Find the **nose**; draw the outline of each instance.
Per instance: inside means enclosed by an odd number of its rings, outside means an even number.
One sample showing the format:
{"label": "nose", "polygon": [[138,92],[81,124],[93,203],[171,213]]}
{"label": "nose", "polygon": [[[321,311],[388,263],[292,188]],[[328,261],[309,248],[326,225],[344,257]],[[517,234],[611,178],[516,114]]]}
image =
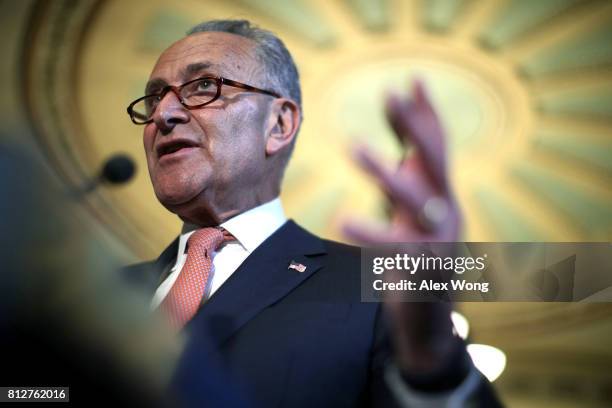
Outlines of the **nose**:
{"label": "nose", "polygon": [[159,102],[153,114],[153,121],[161,131],[164,134],[170,133],[177,124],[186,123],[189,121],[189,114],[187,110],[180,102],[177,95],[171,90],[165,94]]}

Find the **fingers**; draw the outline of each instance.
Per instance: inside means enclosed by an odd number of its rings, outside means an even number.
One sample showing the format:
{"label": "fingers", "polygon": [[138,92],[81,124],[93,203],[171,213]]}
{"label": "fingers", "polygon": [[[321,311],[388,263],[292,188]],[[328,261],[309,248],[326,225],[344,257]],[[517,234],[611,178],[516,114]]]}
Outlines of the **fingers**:
{"label": "fingers", "polygon": [[446,166],[446,156],[444,140],[444,132],[436,113],[427,94],[424,84],[420,81],[414,81],[413,90],[410,100],[394,95],[389,96],[386,103],[386,112],[389,123],[400,140],[404,144],[410,142],[414,144],[416,151],[416,155],[420,158],[424,169],[438,188],[445,191],[447,187]]}
{"label": "fingers", "polygon": [[349,239],[364,244],[374,244],[388,242],[424,242],[451,241],[457,239],[460,222],[460,215],[454,201],[447,177],[446,168],[445,134],[423,83],[415,80],[410,99],[391,94],[386,100],[386,113],[390,124],[401,143],[405,145],[411,143],[415,149],[414,154],[404,159],[398,169],[390,169],[368,149],[364,146],[355,149],[353,155],[360,166],[376,180],[388,197],[393,209],[391,226],[366,227],[360,223],[349,223],[344,226],[344,233]]}
{"label": "fingers", "polygon": [[426,202],[431,196],[435,194],[435,191],[419,171],[391,171],[364,146],[360,146],[354,152],[354,156],[359,165],[368,173],[376,179],[395,206],[415,215],[423,208]]}
{"label": "fingers", "polygon": [[364,145],[354,151],[355,158],[360,166],[376,180],[388,197],[393,209],[392,220],[392,227],[402,229],[410,233],[406,239],[412,239],[416,234],[420,236],[425,233],[431,233],[430,239],[434,240],[445,239],[448,234],[439,237],[435,236],[447,229],[451,218],[456,210],[448,197],[441,197],[428,180],[419,169],[412,169],[412,158],[408,159],[406,168],[399,171],[392,172]]}
{"label": "fingers", "polygon": [[413,94],[412,96],[417,105],[422,107],[424,109],[428,109],[431,113],[435,114],[432,104],[430,103],[430,99],[427,92],[425,84],[421,79],[415,79],[412,84],[413,88],[412,87]]}

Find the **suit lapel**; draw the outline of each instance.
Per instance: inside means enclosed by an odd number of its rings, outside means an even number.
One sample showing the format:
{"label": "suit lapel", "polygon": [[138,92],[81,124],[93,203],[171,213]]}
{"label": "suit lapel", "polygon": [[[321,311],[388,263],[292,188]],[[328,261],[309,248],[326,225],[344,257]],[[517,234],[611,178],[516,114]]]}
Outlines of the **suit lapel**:
{"label": "suit lapel", "polygon": [[155,262],[153,268],[157,275],[157,279],[156,288],[167,278],[173,265],[176,262],[180,237],[177,237],[162,253]]}
{"label": "suit lapel", "polygon": [[[265,308],[281,299],[318,270],[322,266],[320,257],[313,256],[326,253],[322,241],[306,231],[290,220],[259,246],[205,304],[185,329],[192,334],[201,332],[213,342],[216,348]],[[293,261],[297,268],[288,268]],[[298,269],[304,269],[302,273]]]}
{"label": "suit lapel", "polygon": [[179,239],[177,237],[162,253],[157,260],[150,262],[146,262],[129,266],[122,268],[121,273],[126,282],[133,285],[145,291],[148,295],[153,296],[156,290],[167,276],[176,259]]}

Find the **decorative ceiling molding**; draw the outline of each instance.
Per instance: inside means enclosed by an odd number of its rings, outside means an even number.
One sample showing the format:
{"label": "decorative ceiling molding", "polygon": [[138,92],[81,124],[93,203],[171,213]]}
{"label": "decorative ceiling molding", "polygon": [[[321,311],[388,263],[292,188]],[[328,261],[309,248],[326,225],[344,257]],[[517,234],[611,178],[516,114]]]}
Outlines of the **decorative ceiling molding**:
{"label": "decorative ceiling molding", "polygon": [[[26,109],[36,137],[51,166],[70,190],[86,184],[95,176],[98,169],[93,165],[96,161],[93,148],[87,144],[88,138],[82,115],[78,89],[79,65],[83,45],[92,22],[104,1],[100,0],[63,0],[47,1],[41,0],[34,4],[28,27],[21,66]],[[138,240],[138,232],[130,228],[131,224],[108,198],[104,191],[96,190],[81,202],[103,228],[137,253],[141,245]]]}

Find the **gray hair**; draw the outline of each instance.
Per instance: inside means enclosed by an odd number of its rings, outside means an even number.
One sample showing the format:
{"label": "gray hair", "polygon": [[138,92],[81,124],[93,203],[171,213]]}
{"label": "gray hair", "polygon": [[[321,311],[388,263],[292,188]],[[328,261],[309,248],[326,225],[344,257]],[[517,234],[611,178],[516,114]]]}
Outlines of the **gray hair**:
{"label": "gray hair", "polygon": [[256,54],[260,61],[265,66],[266,80],[269,86],[274,86],[274,90],[295,101],[301,109],[301,93],[298,70],[291,55],[282,41],[276,35],[271,32],[252,25],[248,20],[213,20],[201,23],[191,28],[187,33],[187,35],[203,32],[226,32],[242,36],[253,40],[257,45]]}

